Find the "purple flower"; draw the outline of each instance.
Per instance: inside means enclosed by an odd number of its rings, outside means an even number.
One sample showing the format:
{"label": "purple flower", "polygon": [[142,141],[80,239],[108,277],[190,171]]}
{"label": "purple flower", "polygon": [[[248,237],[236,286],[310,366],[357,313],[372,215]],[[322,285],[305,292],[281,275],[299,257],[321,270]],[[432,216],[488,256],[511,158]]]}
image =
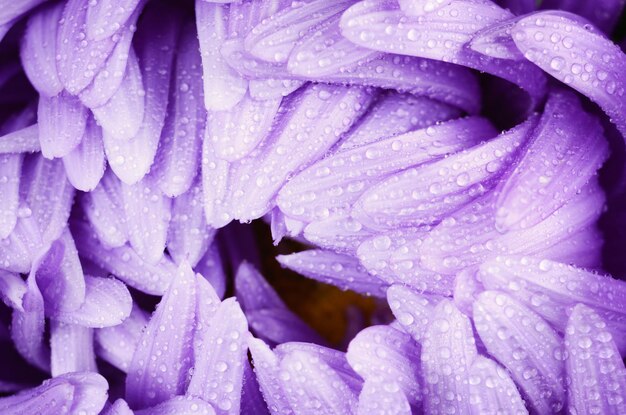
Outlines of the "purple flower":
{"label": "purple flower", "polygon": [[[624,272],[610,255],[623,247],[626,116],[626,56],[615,43],[625,1],[435,0],[292,1],[264,0],[169,2],[161,0],[37,0],[8,3],[0,9],[0,297],[0,412],[10,414],[358,414],[479,414],[626,413],[626,286]],[[327,284],[349,291],[368,307],[349,306],[332,339],[318,330],[339,294],[326,294]],[[294,271],[313,281],[301,294],[280,284]],[[321,297],[311,311],[302,306],[311,297]]]}

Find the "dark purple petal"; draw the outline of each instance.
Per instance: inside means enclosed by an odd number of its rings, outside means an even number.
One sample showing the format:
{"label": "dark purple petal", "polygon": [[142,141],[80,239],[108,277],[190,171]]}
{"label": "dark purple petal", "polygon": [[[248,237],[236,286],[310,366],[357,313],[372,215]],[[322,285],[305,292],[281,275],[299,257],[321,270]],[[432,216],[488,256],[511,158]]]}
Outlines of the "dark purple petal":
{"label": "dark purple petal", "polygon": [[254,371],[264,398],[271,413],[290,414],[294,413],[282,387],[279,377],[279,366],[280,362],[274,352],[261,340],[254,338],[249,338],[248,343],[254,366]]}
{"label": "dark purple petal", "polygon": [[260,390],[260,387],[252,368],[248,360],[245,360],[244,364],[243,387],[241,397],[241,415],[268,415],[270,414],[266,403]]}
{"label": "dark purple petal", "polygon": [[51,372],[53,377],[66,373],[75,372],[97,372],[95,357],[93,346],[93,329],[78,325],[65,323],[52,319],[50,323]]}
{"label": "dark purple petal", "polygon": [[46,158],[63,157],[73,150],[80,142],[84,134],[88,115],[88,110],[83,105],[77,97],[72,96],[65,92],[53,97],[40,96],[37,115],[39,130],[39,139],[41,146],[42,153]]}
{"label": "dark purple petal", "polygon": [[557,9],[574,13],[587,19],[604,32],[610,35],[616,25],[619,21],[620,16],[626,3],[622,0],[599,0],[591,1],[565,0],[545,0],[541,6],[545,9]]}
{"label": "dark purple petal", "polygon": [[246,313],[262,309],[286,309],[286,305],[257,269],[251,264],[247,262],[242,262],[235,275],[235,290],[236,296],[242,307]]}
{"label": "dark purple petal", "polygon": [[205,278],[209,282],[220,299],[224,297],[228,282],[223,263],[223,259],[217,244],[215,242],[209,246],[204,255],[198,262],[194,270]]}
{"label": "dark purple petal", "polygon": [[280,344],[286,342],[309,342],[317,344],[325,344],[326,342],[310,327],[295,314],[286,308],[270,308],[246,312],[246,314],[251,330],[260,338],[273,345]]}

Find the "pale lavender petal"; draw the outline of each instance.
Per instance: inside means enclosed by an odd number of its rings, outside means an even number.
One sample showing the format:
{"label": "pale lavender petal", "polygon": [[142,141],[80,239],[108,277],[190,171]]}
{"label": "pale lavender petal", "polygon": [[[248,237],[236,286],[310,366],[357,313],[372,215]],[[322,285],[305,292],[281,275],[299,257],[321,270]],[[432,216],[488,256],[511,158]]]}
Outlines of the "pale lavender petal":
{"label": "pale lavender petal", "polygon": [[[626,86],[623,74],[626,69],[626,55],[612,42],[580,22],[577,16],[559,11],[544,11],[535,15],[521,19],[512,31],[514,41],[527,58],[552,76],[587,96],[604,110],[623,135],[626,135]],[[559,39],[557,44],[550,42],[554,37]]]}
{"label": "pale lavender petal", "polygon": [[280,190],[277,200],[278,205],[286,215],[302,220],[308,221],[325,219],[332,213],[341,212],[351,209],[352,204],[372,184],[389,174],[429,161],[492,137],[497,132],[486,119],[475,117],[469,117],[459,120],[451,121],[394,137],[384,139],[362,146],[337,153],[314,164],[292,179]]}
{"label": "pale lavender petal", "polygon": [[93,346],[93,329],[82,326],[60,322],[51,318],[50,327],[51,369],[51,373],[53,377],[66,373],[75,372],[97,372],[95,357]]}
{"label": "pale lavender petal", "polygon": [[217,157],[213,144],[206,134],[209,129],[205,129],[205,136],[203,140],[202,153],[202,162],[201,167],[204,211],[207,222],[210,226],[217,228],[223,227],[232,221],[232,217],[225,211],[227,207],[226,200],[228,196],[228,182],[230,178],[230,163]]}
{"label": "pale lavender petal", "polygon": [[0,192],[3,200],[0,206],[0,239],[5,239],[11,234],[17,223],[19,200],[20,172],[21,172],[23,158],[21,154],[0,154]]}
{"label": "pale lavender petal", "polygon": [[241,398],[241,415],[270,415],[267,405],[260,390],[260,387],[252,368],[248,360],[245,360],[244,365],[243,384]]}
{"label": "pale lavender petal", "polygon": [[592,308],[606,322],[606,330],[612,333],[620,350],[626,354],[626,341],[621,334],[626,330],[626,285],[623,281],[565,264],[539,258],[527,257],[504,257],[498,256],[481,264],[478,277],[488,289],[505,291],[521,301],[552,324],[561,332],[565,331],[569,312],[578,302]]}
{"label": "pale lavender petal", "polygon": [[207,139],[211,140],[217,156],[222,159],[230,161],[236,161],[251,153],[254,149],[269,132],[280,106],[281,99],[256,100],[247,93],[232,109],[223,111],[210,111],[207,121]]}
{"label": "pale lavender petal", "polygon": [[11,22],[18,19],[21,16],[45,1],[46,0],[25,0],[23,1],[6,3],[0,11],[0,24],[10,23]]}
{"label": "pale lavender petal", "polygon": [[23,312],[23,298],[28,289],[27,285],[24,281],[18,274],[0,271],[0,297],[5,304],[9,307]]}
{"label": "pale lavender petal", "polygon": [[283,9],[263,21],[251,30],[245,39],[245,49],[256,57],[269,62],[286,62],[297,40],[305,33],[320,23],[344,10],[351,2],[347,0],[329,3],[323,0],[316,0],[306,3],[297,3]]}
{"label": "pale lavender petal", "polygon": [[239,414],[244,368],[244,363],[247,359],[247,338],[248,334],[246,318],[235,299],[231,298],[221,303],[209,322],[209,326],[197,327],[194,339],[194,369],[186,394],[199,397],[213,405],[217,414]]}
{"label": "pale lavender petal", "polygon": [[123,204],[123,199],[121,189],[121,183],[111,170],[107,170],[96,188],[92,191],[84,194],[81,199],[81,204],[92,227],[101,241],[106,245],[112,247],[118,247],[124,245],[127,241],[126,219]]}
{"label": "pale lavender petal", "polygon": [[32,261],[42,247],[41,233],[38,227],[35,219],[28,208],[18,209],[18,219],[16,225],[8,238],[1,240],[0,259],[1,268],[7,271],[26,274],[30,272]]}
{"label": "pale lavender petal", "polygon": [[480,295],[474,305],[474,320],[476,329],[489,353],[508,369],[512,377],[524,392],[531,407],[538,413],[554,413],[562,410],[565,404],[565,393],[563,379],[564,365],[563,361],[565,357],[561,339],[557,334],[540,316],[505,294],[495,291],[486,291]]}
{"label": "pale lavender petal", "polygon": [[275,79],[271,78],[269,79],[249,79],[249,93],[251,98],[258,100],[276,100],[287,96],[301,87],[306,81],[287,79]]}
{"label": "pale lavender petal", "polygon": [[100,181],[104,174],[106,165],[103,145],[102,140],[102,130],[96,123],[93,117],[90,116],[87,120],[85,131],[79,145],[62,158],[68,180],[77,189],[86,192],[94,190]]}
{"label": "pale lavender petal", "polygon": [[95,331],[96,352],[98,357],[106,361],[126,373],[129,368],[138,343],[142,334],[148,323],[149,319],[149,315],[138,307],[134,305],[128,317],[120,324],[114,326],[101,328]]}
{"label": "pale lavender petal", "polygon": [[[304,229],[303,235],[306,240],[322,248],[348,254],[355,254],[359,246],[365,241],[375,235],[372,231],[366,228],[359,222],[353,219],[347,215],[332,215],[327,219],[310,222]],[[291,220],[295,222],[296,220],[287,216],[285,221]]]}
{"label": "pale lavender petal", "polygon": [[133,184],[142,179],[150,169],[156,153],[167,110],[171,75],[179,28],[180,13],[176,9],[157,7],[149,8],[142,16],[142,24],[137,34],[138,38],[146,41],[137,43],[136,50],[142,72],[142,76],[145,92],[145,111],[141,128],[136,136],[127,141],[115,140],[104,134],[105,151],[110,166],[117,176],[127,184]]}
{"label": "pale lavender petal", "polygon": [[204,87],[204,102],[207,110],[227,110],[235,106],[245,95],[247,88],[247,81],[228,65],[222,56],[220,49],[227,36],[229,5],[214,4],[201,0],[195,0],[196,22],[202,60]]}
{"label": "pale lavender petal", "polygon": [[133,49],[131,47],[125,71],[124,76],[117,90],[105,104],[91,108],[95,118],[103,130],[103,134],[107,136],[109,140],[127,140],[136,136],[143,123],[145,112],[145,93],[141,70],[137,57]]}
{"label": "pale lavender petal", "polygon": [[420,294],[406,286],[395,284],[390,287],[387,291],[387,299],[392,312],[405,331],[411,335],[416,341],[421,343],[434,315],[435,306],[443,299],[443,297]]}
{"label": "pale lavender petal", "polygon": [[87,13],[86,19],[87,37],[94,40],[100,40],[113,35],[125,24],[141,3],[141,0],[126,0],[122,1],[108,0],[100,0],[94,4],[90,4]]}
{"label": "pale lavender petal", "polygon": [[398,226],[416,226],[436,223],[453,211],[461,207],[477,197],[491,190],[496,180],[513,160],[518,148],[524,144],[536,125],[536,118],[532,118],[523,124],[480,145],[466,149],[443,159],[397,173],[369,188],[357,200],[352,211],[352,217],[369,227],[381,229],[392,229]]}
{"label": "pale lavender petal", "polygon": [[412,413],[408,400],[396,382],[392,381],[385,382],[374,380],[366,380],[359,396],[358,404],[356,414],[359,415],[370,415],[374,414],[387,415],[408,415]]}
{"label": "pale lavender petal", "polygon": [[36,152],[41,151],[41,146],[39,140],[39,126],[35,124],[28,127],[18,129],[18,130],[8,133],[0,137],[0,154],[13,153]]}
{"label": "pale lavender petal", "polygon": [[492,360],[482,356],[477,356],[470,369],[469,386],[470,393],[469,398],[473,414],[494,414],[501,413],[522,415],[528,413],[523,400],[515,384],[506,370]]}
{"label": "pale lavender petal", "polygon": [[351,290],[363,294],[384,298],[387,284],[375,277],[369,274],[355,257],[341,254],[328,250],[319,250],[308,250],[288,255],[280,255],[275,257],[281,265],[315,280],[336,286],[345,290]]}
{"label": "pale lavender petal", "polygon": [[421,16],[430,13],[434,12],[441,7],[446,5],[452,1],[449,0],[398,0],[398,4],[403,13],[409,16]]}
{"label": "pale lavender petal", "polygon": [[62,93],[53,97],[39,96],[38,113],[39,139],[41,146],[42,154],[47,158],[62,157],[72,151],[80,142],[84,134],[88,115],[88,110],[83,105],[78,98],[72,96],[65,92]]}
{"label": "pale lavender petal", "polygon": [[626,409],[626,369],[611,335],[606,328],[606,324],[601,317],[591,309],[579,303],[573,310],[569,318],[565,335],[565,350],[567,354],[568,404],[569,411],[576,413],[597,413],[615,415],[623,413]]}
{"label": "pale lavender petal", "polygon": [[309,342],[317,344],[323,344],[326,342],[317,333],[294,313],[287,309],[279,308],[246,311],[246,315],[251,329],[258,337],[273,345],[280,344],[286,342]]}
{"label": "pale lavender petal", "polygon": [[295,413],[307,413],[311,408],[315,408],[316,413],[342,414],[348,413],[356,406],[357,396],[333,369],[317,356],[303,351],[293,351],[284,356],[280,363],[279,379],[281,379],[282,388],[290,405]]}
{"label": "pale lavender petal", "polygon": [[461,312],[469,317],[473,316],[472,315],[473,304],[480,293],[485,290],[485,286],[478,280],[476,268],[473,267],[467,268],[457,273],[454,283],[453,300],[455,305]]}
{"label": "pale lavender petal", "polygon": [[407,334],[388,326],[372,326],[363,330],[350,342],[346,356],[348,361],[354,370],[366,381],[395,382],[411,405],[419,405],[422,398],[420,376],[420,346]]}
{"label": "pale lavender petal", "polygon": [[23,67],[28,79],[39,93],[49,97],[57,96],[64,89],[58,76],[56,64],[56,36],[58,25],[63,9],[62,2],[42,9],[28,20],[27,27],[21,42],[20,54]]}
{"label": "pale lavender petal", "polygon": [[101,414],[102,415],[134,415],[134,413],[129,407],[125,400],[120,398],[115,401],[111,406],[105,408]]}
{"label": "pale lavender petal", "polygon": [[90,5],[80,0],[71,0],[66,3],[59,25],[57,36],[57,55],[56,59],[59,77],[66,90],[72,94],[77,94],[90,84],[99,70],[103,67],[116,45],[122,37],[121,32],[134,30],[133,26],[139,13],[135,12],[127,21],[112,34],[98,39],[93,39],[87,36],[85,32],[88,31],[87,14]]}
{"label": "pale lavender petal", "polygon": [[171,199],[163,195],[152,176],[147,176],[139,182],[132,185],[122,184],[122,193],[124,205],[124,210],[127,220],[128,237],[131,245],[142,259],[151,264],[156,264],[161,260],[165,246],[171,213]]}
{"label": "pale lavender petal", "polygon": [[[67,223],[73,201],[74,190],[68,180],[61,160],[47,160],[39,155],[24,161],[22,181],[26,205],[40,229],[43,241],[47,243],[57,239],[61,234]],[[28,183],[24,183],[24,178],[28,178]]]}
{"label": "pale lavender petal", "polygon": [[50,367],[50,353],[48,348],[44,341],[45,320],[44,313],[44,301],[36,282],[35,272],[31,272],[27,279],[27,290],[22,299],[22,307],[23,311],[17,309],[13,310],[11,325],[11,338],[17,351],[22,355],[27,362],[44,371],[49,371]]}
{"label": "pale lavender petal", "polygon": [[190,189],[183,194],[175,198],[172,203],[172,207],[171,220],[169,226],[167,238],[167,248],[170,255],[177,264],[187,260],[193,268],[197,265],[207,250],[212,241],[215,234],[215,230],[207,225],[204,213],[202,190],[199,175]]}
{"label": "pale lavender petal", "polygon": [[185,392],[188,381],[188,370],[193,366],[193,334],[195,322],[196,298],[196,277],[188,265],[183,265],[178,271],[170,286],[158,305],[141,337],[129,368],[126,383],[126,398],[130,406],[137,409],[149,407]]}
{"label": "pale lavender petal", "polygon": [[294,413],[286,396],[282,388],[279,376],[279,366],[280,362],[274,352],[261,340],[251,337],[248,341],[249,350],[251,354],[254,367],[254,371],[264,398],[271,413],[289,415]]}
{"label": "pale lavender petal", "polygon": [[85,301],[80,308],[74,311],[62,311],[54,313],[54,318],[61,322],[89,327],[98,328],[114,326],[119,324],[130,315],[132,304],[132,298],[124,283],[113,278],[108,278],[94,277],[87,275],[85,276],[86,288]]}
{"label": "pale lavender petal", "polygon": [[183,30],[178,47],[174,77],[168,111],[155,160],[154,173],[160,188],[167,196],[174,197],[181,195],[191,187],[200,163],[200,151],[203,133],[205,128],[206,114],[203,104],[202,68],[195,26],[188,24]]}
{"label": "pale lavender petal", "polygon": [[497,202],[496,224],[500,230],[522,229],[535,225],[549,216],[566,203],[590,180],[608,156],[608,146],[599,122],[581,109],[578,99],[572,93],[558,92],[550,95],[543,115],[525,151],[522,159],[515,165],[506,181],[502,181],[497,190],[499,194]]}
{"label": "pale lavender petal", "polygon": [[472,326],[470,320],[465,316],[447,299],[438,304],[432,317],[432,321],[424,334],[422,346],[421,363],[422,375],[425,383],[424,398],[424,408],[426,413],[471,413],[469,398],[469,386],[470,368],[477,354]]}
{"label": "pale lavender petal", "polygon": [[200,399],[191,397],[176,396],[153,407],[135,411],[135,415],[176,415],[187,414],[210,415],[215,415],[216,413],[212,406],[208,403]]}
{"label": "pale lavender petal", "polygon": [[72,228],[77,242],[77,247],[81,256],[90,260],[103,269],[113,274],[118,278],[133,287],[148,294],[161,295],[165,292],[175,276],[176,266],[168,256],[163,256],[161,260],[155,265],[150,264],[141,259],[135,251],[127,245],[115,248],[111,248],[104,245],[99,241],[93,229],[83,222],[76,222]]}
{"label": "pale lavender petal", "polygon": [[524,56],[517,47],[511,36],[512,29],[521,18],[517,17],[502,21],[489,26],[475,33],[467,45],[471,49],[486,56],[502,59],[523,60]]}
{"label": "pale lavender petal", "polygon": [[63,413],[81,413],[89,415],[98,414],[103,407],[107,399],[108,384],[105,378],[96,373],[82,372],[64,374],[46,381],[41,386],[27,390],[12,396],[0,398],[0,412],[9,415],[27,414],[34,413],[48,415]]}
{"label": "pale lavender petal", "polygon": [[211,285],[219,298],[224,298],[228,282],[223,263],[223,259],[217,244],[215,242],[209,246],[204,255],[198,262],[194,270],[202,275]]}

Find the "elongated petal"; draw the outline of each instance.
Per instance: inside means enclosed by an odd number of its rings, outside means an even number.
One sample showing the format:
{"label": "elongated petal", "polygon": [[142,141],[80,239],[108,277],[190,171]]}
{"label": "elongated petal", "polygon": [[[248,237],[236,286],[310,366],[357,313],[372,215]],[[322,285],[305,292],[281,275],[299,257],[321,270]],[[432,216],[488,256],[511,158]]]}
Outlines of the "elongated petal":
{"label": "elongated petal", "polygon": [[78,325],[62,323],[52,318],[50,333],[51,361],[51,372],[52,376],[57,376],[61,374],[73,372],[97,372],[95,357],[93,346],[93,329]]}
{"label": "elongated petal", "polygon": [[254,371],[267,406],[272,412],[288,415],[294,413],[286,396],[282,388],[279,378],[279,360],[273,351],[261,340],[254,338],[249,338],[248,343],[254,366]]}
{"label": "elongated petal", "polygon": [[367,379],[359,395],[357,411],[357,415],[379,414],[392,415],[407,415],[411,414],[411,408],[405,395],[398,384],[394,381],[386,382]]}
{"label": "elongated petal", "polygon": [[226,38],[229,6],[209,3],[202,0],[196,0],[195,4],[196,16],[196,22],[202,60],[204,87],[204,102],[207,110],[226,110],[235,106],[245,95],[248,82],[241,77],[230,67],[226,63],[220,52],[221,46]]}
{"label": "elongated petal", "polygon": [[469,384],[470,368],[477,354],[472,327],[469,319],[465,316],[448,300],[444,300],[437,305],[431,322],[423,337],[421,360],[422,375],[425,383],[424,400],[424,408],[427,413],[470,413],[469,390]]}
{"label": "elongated petal", "polygon": [[147,325],[149,320],[149,315],[138,307],[134,305],[129,316],[120,324],[114,326],[101,328],[95,331],[96,352],[98,356],[124,372],[128,371],[137,346],[143,331]]}
{"label": "elongated petal", "polygon": [[493,136],[495,131],[489,122],[481,118],[468,117],[464,119],[441,124],[401,135],[380,140],[373,143],[338,153],[316,163],[288,182],[280,191],[277,202],[282,211],[289,216],[303,220],[318,220],[323,219],[335,211],[350,209],[353,202],[373,183],[389,174],[436,158]]}
{"label": "elongated petal", "polygon": [[156,264],[163,256],[171,213],[171,200],[163,194],[157,186],[153,177],[149,176],[132,185],[122,184],[122,193],[127,221],[128,236],[131,245],[142,259],[151,264]]}
{"label": "elongated petal", "polygon": [[371,380],[381,382],[395,382],[411,405],[417,405],[422,400],[420,383],[419,379],[420,373],[420,367],[419,363],[420,349],[419,345],[407,334],[388,326],[372,326],[363,330],[350,342],[346,356],[348,361],[354,370],[366,381]]}
{"label": "elongated petal", "polygon": [[545,111],[521,161],[517,164],[506,181],[502,182],[498,189],[499,195],[497,203],[496,222],[499,229],[524,228],[535,225],[550,215],[574,196],[590,179],[608,156],[608,148],[599,123],[581,109],[578,100],[573,94],[563,92],[550,94]]}
{"label": "elongated petal", "polygon": [[312,222],[306,225],[303,232],[300,228],[304,224],[296,219],[286,216],[285,222],[289,224],[289,220],[298,225],[296,233],[303,233],[304,238],[308,241],[322,248],[352,255],[363,242],[374,235],[372,231],[364,227],[362,223],[351,218],[349,214],[341,215],[332,215],[327,219]]}
{"label": "elongated petal", "polygon": [[216,243],[214,243],[209,246],[204,255],[198,262],[194,270],[205,278],[210,284],[220,299],[224,297],[228,282],[224,267],[222,256]]}
{"label": "elongated petal", "polygon": [[105,135],[109,136],[114,139],[123,140],[127,140],[136,136],[141,128],[144,119],[145,105],[145,98],[146,92],[144,88],[141,70],[138,60],[133,49],[131,47],[129,54],[124,76],[117,90],[105,104],[91,108],[95,118],[101,126]]}
{"label": "elongated petal", "polygon": [[61,2],[59,4],[43,8],[29,19],[21,45],[20,53],[23,67],[28,78],[38,92],[48,97],[56,96],[64,89],[58,76],[56,64],[56,33],[63,8]]}
{"label": "elongated petal", "polygon": [[319,344],[325,344],[324,340],[310,327],[295,314],[288,309],[284,308],[276,308],[272,309],[263,309],[247,312],[246,315],[251,329],[257,337],[266,341],[272,345],[275,345],[287,342],[309,342]]}
{"label": "elongated petal", "polygon": [[235,290],[236,296],[245,312],[249,312],[262,309],[280,309],[287,307],[275,291],[269,284],[260,272],[251,264],[247,262],[242,262],[237,271],[235,278]]}
{"label": "elongated petal", "polygon": [[250,97],[259,100],[276,100],[287,96],[298,89],[305,84],[305,81],[293,79],[278,79],[271,78],[267,79],[250,79],[248,85]]}
{"label": "elongated petal", "polygon": [[230,161],[236,161],[251,153],[254,149],[269,132],[275,117],[277,116],[281,99],[256,100],[246,93],[239,103],[229,110],[221,111],[210,111],[207,123],[207,138],[212,141],[216,154],[219,158]]}
{"label": "elongated petal", "polygon": [[188,380],[188,370],[193,366],[193,337],[196,303],[196,277],[190,268],[182,266],[155,311],[142,335],[129,368],[126,383],[126,398],[130,406],[138,409],[152,406],[185,392]]}
{"label": "elongated petal", "polygon": [[444,159],[397,173],[368,189],[357,201],[352,212],[353,217],[370,227],[389,229],[399,226],[420,225],[437,222],[448,214],[489,190],[495,181],[508,166],[513,159],[519,147],[526,141],[536,124],[536,118],[531,120],[483,144],[463,150]]}
{"label": "elongated petal", "polygon": [[83,194],[81,200],[81,204],[93,229],[97,234],[98,238],[106,245],[112,247],[118,247],[124,245],[127,241],[126,217],[123,206],[123,198],[121,188],[121,183],[111,170],[107,170],[96,188],[90,192]]}
{"label": "elongated petal", "polygon": [[123,26],[141,2],[141,0],[129,0],[121,1],[106,0],[99,1],[88,8],[86,19],[87,35],[90,39],[98,40],[115,34],[119,28]]}
{"label": "elongated petal", "polygon": [[189,189],[197,172],[200,160],[200,148],[206,120],[206,112],[202,103],[203,97],[202,70],[197,38],[194,27],[188,23],[184,30],[179,43],[174,76],[168,112],[155,161],[155,173],[161,190],[167,195],[172,197],[179,196]]}
{"label": "elongated petal", "polygon": [[118,325],[131,314],[132,303],[132,299],[129,292],[124,283],[112,278],[107,278],[93,277],[88,275],[85,276],[86,288],[85,301],[80,308],[74,311],[64,312],[59,312],[54,314],[55,319],[61,322],[89,327],[99,328]]}
{"label": "elongated petal", "polygon": [[[626,87],[623,74],[626,69],[626,55],[608,39],[582,24],[576,16],[558,11],[544,11],[539,14],[524,18],[517,23],[512,32],[515,43],[528,59],[533,62],[552,76],[587,96],[604,110],[623,135],[626,135]],[[556,44],[551,43],[550,38],[558,39]]]}
{"label": "elongated petal", "polygon": [[559,412],[565,406],[565,392],[562,381],[564,366],[562,341],[553,329],[540,317],[535,313],[505,294],[495,291],[486,291],[480,295],[474,305],[473,315],[476,329],[489,353],[508,369],[512,377],[524,392],[532,408],[541,413]]}
{"label": "elongated petal", "polygon": [[349,289],[363,294],[384,297],[386,288],[386,284],[382,281],[368,273],[362,266],[357,258],[351,256],[339,254],[329,250],[308,250],[288,255],[280,255],[276,258],[281,265],[315,280],[337,286],[343,289]]}
{"label": "elongated petal", "polygon": [[422,342],[427,329],[433,319],[435,307],[443,297],[426,295],[420,294],[413,290],[403,285],[396,284],[391,286],[387,291],[387,297],[390,308],[397,320],[402,326],[404,330],[412,336],[416,342]]}
{"label": "elongated petal", "polygon": [[42,248],[41,233],[34,218],[30,216],[31,211],[27,209],[18,210],[18,219],[16,225],[8,238],[1,240],[2,249],[0,249],[0,263],[3,269],[10,272],[23,273],[25,274],[30,272],[32,262]]}
{"label": "elongated petal", "polygon": [[39,126],[35,124],[28,127],[18,129],[18,130],[6,134],[0,137],[0,154],[31,152],[36,152],[41,150],[41,146],[39,140]]}
{"label": "elongated petal", "polygon": [[269,415],[269,411],[266,403],[264,399],[258,382],[251,366],[247,359],[244,363],[243,385],[241,399],[241,415]]}
{"label": "elongated petal", "polygon": [[0,13],[0,24],[10,23],[29,11],[34,8],[45,0],[27,0],[19,2],[11,3],[7,3]]}
{"label": "elongated petal", "polygon": [[[505,291],[520,300],[564,333],[570,311],[578,302],[590,307],[606,322],[606,330],[612,333],[621,351],[626,352],[626,343],[619,334],[623,332],[626,321],[626,308],[624,304],[626,297],[626,283],[608,276],[604,276],[565,264],[539,258],[527,257],[503,257],[499,256],[483,263],[480,267],[478,276],[484,285],[489,289]],[[611,297],[611,301],[605,300]]]}
{"label": "elongated petal", "polygon": [[84,134],[88,115],[88,111],[77,98],[64,92],[56,96],[48,98],[42,95],[39,100],[38,113],[39,138],[43,155],[47,158],[62,157],[72,151],[80,142]]}
{"label": "elongated petal", "polygon": [[167,238],[167,248],[169,253],[176,263],[180,263],[184,260],[188,261],[192,267],[195,267],[207,250],[212,241],[215,234],[215,230],[207,225],[202,202],[202,192],[200,178],[196,177],[196,182],[187,192],[175,198],[172,203],[172,211]]}
{"label": "elongated petal", "polygon": [[20,175],[23,158],[21,154],[0,154],[0,194],[2,194],[3,201],[0,207],[0,239],[4,239],[8,237],[14,229],[17,222],[19,198]]}
{"label": "elongated petal", "polygon": [[68,180],[77,189],[86,192],[94,190],[104,174],[105,168],[105,158],[102,140],[102,130],[96,123],[93,117],[89,117],[86,125],[85,132],[78,146],[62,158]]}
{"label": "elongated petal", "polygon": [[194,371],[187,390],[187,394],[199,397],[212,404],[218,414],[239,414],[244,366],[244,362],[247,357],[247,323],[244,315],[235,299],[226,300],[219,305],[208,326],[199,328],[196,332],[194,340]]}
{"label": "elongated petal", "polygon": [[302,351],[294,351],[284,356],[280,364],[280,376],[283,390],[290,405],[296,413],[306,412],[308,408],[314,408],[321,413],[350,413],[351,408],[355,407],[357,400],[355,395],[346,383],[342,381],[338,374],[318,357]]}
{"label": "elongated petal", "polygon": [[5,414],[18,414],[37,413],[48,415],[66,412],[73,413],[98,414],[103,407],[107,398],[108,384],[105,378],[96,373],[79,372],[64,374],[46,381],[40,386],[22,392],[12,396],[0,398],[0,411]]}
{"label": "elongated petal", "polygon": [[470,369],[470,376],[469,380],[470,390],[470,395],[469,399],[472,406],[472,414],[498,413],[519,414],[517,415],[528,414],[528,412],[514,382],[510,377],[506,370],[492,360],[482,356],[477,356]]}
{"label": "elongated petal", "polygon": [[72,227],[77,243],[77,247],[81,256],[93,261],[94,263],[134,288],[146,293],[156,295],[163,295],[174,278],[176,267],[169,257],[165,256],[154,266],[141,259],[138,255],[130,246],[126,245],[116,248],[108,248],[98,240],[94,231],[85,223],[77,223]]}
{"label": "elongated petal", "polygon": [[212,406],[208,403],[200,399],[191,397],[176,396],[164,402],[152,407],[141,410],[135,411],[135,415],[177,415],[191,413],[201,415],[215,415],[216,413]]}
{"label": "elongated petal", "polygon": [[600,316],[591,309],[579,303],[573,310],[569,318],[565,335],[565,350],[567,354],[566,362],[568,382],[568,407],[571,412],[586,413],[619,414],[626,410],[626,402],[624,398],[626,391],[626,369],[611,335],[606,328],[606,324]]}

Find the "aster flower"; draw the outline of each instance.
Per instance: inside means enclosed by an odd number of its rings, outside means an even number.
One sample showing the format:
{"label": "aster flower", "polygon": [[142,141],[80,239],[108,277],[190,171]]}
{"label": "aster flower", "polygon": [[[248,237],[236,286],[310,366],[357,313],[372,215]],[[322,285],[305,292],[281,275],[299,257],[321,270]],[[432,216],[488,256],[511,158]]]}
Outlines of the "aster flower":
{"label": "aster flower", "polygon": [[347,414],[626,413],[626,288],[621,270],[605,257],[623,243],[617,236],[623,221],[626,55],[616,44],[624,1],[426,0],[303,1],[266,0],[167,2],[160,0],[32,0],[3,5],[0,15],[0,300],[0,412],[10,414]]}

